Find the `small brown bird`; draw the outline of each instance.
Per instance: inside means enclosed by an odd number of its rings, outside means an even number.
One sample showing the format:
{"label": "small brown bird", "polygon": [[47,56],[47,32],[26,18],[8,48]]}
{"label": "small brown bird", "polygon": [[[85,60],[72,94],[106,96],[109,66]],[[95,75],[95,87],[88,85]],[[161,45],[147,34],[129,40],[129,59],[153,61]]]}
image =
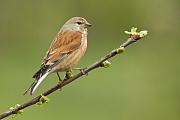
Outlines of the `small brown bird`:
{"label": "small brown bird", "polygon": [[52,73],[56,72],[60,80],[60,77],[58,73],[59,72],[64,72],[69,71],[77,68],[73,68],[81,58],[84,54],[86,50],[87,46],[87,28],[91,26],[91,24],[86,21],[87,20],[81,17],[73,17],[64,24],[54,39],[50,47],[45,56],[41,66],[39,70],[34,74],[33,78],[35,78],[35,80],[30,87],[26,90],[24,94],[25,94],[29,91],[31,96],[38,86],[43,80],[45,77],[51,73]]}

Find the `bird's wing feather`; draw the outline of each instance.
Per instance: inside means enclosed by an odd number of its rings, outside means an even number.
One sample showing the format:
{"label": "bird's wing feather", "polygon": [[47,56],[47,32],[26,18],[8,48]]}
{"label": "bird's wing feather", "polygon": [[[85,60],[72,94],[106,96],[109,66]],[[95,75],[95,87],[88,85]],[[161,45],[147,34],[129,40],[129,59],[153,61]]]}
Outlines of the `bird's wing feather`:
{"label": "bird's wing feather", "polygon": [[80,44],[81,46],[82,34],[80,32],[66,31],[60,31],[54,39],[50,47],[45,56],[40,69],[37,73],[34,74],[33,78],[36,78],[40,76],[40,75],[45,73],[50,66],[51,68],[55,65],[59,63],[67,57],[74,51],[79,48]]}
{"label": "bird's wing feather", "polygon": [[43,61],[43,63],[47,64],[51,64],[55,61],[59,60],[60,59],[66,54],[79,48],[80,44],[81,46],[82,34],[80,32],[66,31],[60,31],[56,37],[55,38],[51,45],[49,50],[46,55]]}

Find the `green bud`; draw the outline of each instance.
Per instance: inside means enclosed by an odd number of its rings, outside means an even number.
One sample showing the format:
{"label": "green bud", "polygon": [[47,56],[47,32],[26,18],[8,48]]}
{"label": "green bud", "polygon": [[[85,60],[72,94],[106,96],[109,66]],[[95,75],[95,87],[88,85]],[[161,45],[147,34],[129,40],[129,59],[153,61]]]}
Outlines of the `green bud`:
{"label": "green bud", "polygon": [[133,27],[131,28],[131,32],[125,31],[126,34],[134,36],[139,36],[137,37],[141,38],[145,37],[148,33],[148,31],[146,30],[142,30],[144,31],[137,32],[137,28]]}
{"label": "green bud", "polygon": [[131,28],[131,32],[125,31],[126,34],[135,36],[138,35],[137,30],[137,28],[133,27]]}
{"label": "green bud", "polygon": [[121,48],[116,49],[116,53],[119,54],[123,53],[125,49],[124,47],[119,47]]}
{"label": "green bud", "polygon": [[132,32],[124,31],[126,35],[127,34],[130,35],[131,33]]}
{"label": "green bud", "polygon": [[41,106],[43,104],[42,101],[40,101],[36,103],[37,106]]}
{"label": "green bud", "polygon": [[144,31],[140,31],[139,34],[140,38],[141,38],[145,37],[148,33],[148,31],[146,30],[142,30]]}
{"label": "green bud", "polygon": [[36,103],[37,106],[43,105],[43,104],[51,102],[50,101],[50,100],[47,96],[41,95],[41,97],[39,101],[39,102]]}
{"label": "green bud", "polygon": [[18,113],[19,114],[21,114],[25,112],[23,110],[19,110]]}
{"label": "green bud", "polygon": [[[18,115],[17,114],[21,114],[25,111],[22,110],[18,110],[20,111],[16,111],[18,112],[15,114],[12,114],[12,118],[14,118]],[[20,106],[21,105],[17,104],[13,107],[10,107],[10,110],[12,110]]]}
{"label": "green bud", "polygon": [[72,70],[66,72],[66,77],[67,75],[69,79],[70,78],[73,77],[72,72]]}
{"label": "green bud", "polygon": [[12,118],[15,118],[17,115],[18,114],[12,114]]}
{"label": "green bud", "polygon": [[132,26],[131,31],[132,33],[137,31],[137,28],[133,27]]}
{"label": "green bud", "polygon": [[104,65],[102,67],[106,68],[110,67],[111,63],[110,62],[106,60],[106,62],[105,60],[102,64]]}
{"label": "green bud", "polygon": [[40,101],[42,101],[43,105],[45,103],[49,103],[50,101],[50,99],[46,96],[42,95],[41,99],[40,97]]}

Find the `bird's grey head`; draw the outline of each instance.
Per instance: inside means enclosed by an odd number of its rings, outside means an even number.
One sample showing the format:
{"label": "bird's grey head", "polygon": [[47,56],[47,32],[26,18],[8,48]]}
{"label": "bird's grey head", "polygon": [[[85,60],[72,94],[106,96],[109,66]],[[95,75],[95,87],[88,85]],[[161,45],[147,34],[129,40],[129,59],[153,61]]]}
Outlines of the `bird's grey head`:
{"label": "bird's grey head", "polygon": [[91,24],[86,21],[87,20],[81,17],[74,17],[72,18],[66,22],[63,26],[64,27],[67,29],[69,29],[73,31],[78,31],[82,33],[87,34],[87,28],[93,25],[91,25]]}

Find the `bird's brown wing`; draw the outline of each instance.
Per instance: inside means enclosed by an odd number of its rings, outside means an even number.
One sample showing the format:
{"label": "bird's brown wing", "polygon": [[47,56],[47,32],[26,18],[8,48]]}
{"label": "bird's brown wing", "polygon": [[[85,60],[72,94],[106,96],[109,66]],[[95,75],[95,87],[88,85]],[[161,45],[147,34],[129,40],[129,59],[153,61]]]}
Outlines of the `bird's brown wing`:
{"label": "bird's brown wing", "polygon": [[50,48],[45,57],[43,63],[47,64],[51,64],[55,61],[61,59],[64,55],[65,54],[66,54],[79,48],[80,44],[81,46],[82,34],[80,32],[64,31],[60,31],[56,37],[55,38],[50,47]]}
{"label": "bird's brown wing", "polygon": [[45,56],[42,64],[40,70],[36,73],[34,74],[33,78],[35,78],[39,77],[45,73],[49,67],[55,66],[55,65],[59,63],[65,58],[68,56],[74,51],[79,48],[80,44],[81,46],[82,34],[80,32],[64,31],[61,30],[54,39],[50,47]]}

